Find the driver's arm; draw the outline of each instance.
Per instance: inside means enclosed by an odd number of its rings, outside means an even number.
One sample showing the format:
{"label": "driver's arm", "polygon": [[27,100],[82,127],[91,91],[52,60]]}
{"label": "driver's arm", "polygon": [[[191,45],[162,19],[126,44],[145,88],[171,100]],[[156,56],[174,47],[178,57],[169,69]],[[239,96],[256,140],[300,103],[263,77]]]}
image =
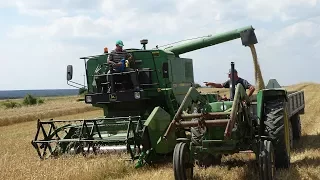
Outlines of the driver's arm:
{"label": "driver's arm", "polygon": [[249,92],[248,96],[251,96],[255,90],[254,86],[250,86],[249,88]]}
{"label": "driver's arm", "polygon": [[206,87],[207,86],[211,86],[217,88],[223,88],[223,84],[210,82],[205,82]]}
{"label": "driver's arm", "polygon": [[206,82],[205,83],[206,86],[211,86],[217,88],[229,88],[229,80],[225,81],[224,83],[220,83]]}
{"label": "driver's arm", "polygon": [[243,88],[248,89],[249,89],[248,97],[249,95],[249,97],[254,93],[255,89],[256,88],[247,81],[248,80],[243,80],[243,83],[245,87]]}

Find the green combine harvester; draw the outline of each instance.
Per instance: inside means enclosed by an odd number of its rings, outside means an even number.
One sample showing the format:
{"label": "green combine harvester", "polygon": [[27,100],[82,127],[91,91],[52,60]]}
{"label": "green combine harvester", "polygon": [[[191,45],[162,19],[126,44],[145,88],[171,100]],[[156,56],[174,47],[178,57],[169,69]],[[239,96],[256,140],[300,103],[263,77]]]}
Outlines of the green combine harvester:
{"label": "green combine harvester", "polygon": [[[259,90],[258,94],[249,98],[241,84],[235,84],[232,76],[231,80],[233,87],[230,91],[230,100],[224,101],[218,93],[202,94],[195,88],[193,68],[193,59],[179,57],[182,54],[240,38],[243,46],[248,46],[252,49],[257,42],[253,27],[249,26],[223,33],[204,37],[164,48],[146,49],[147,40],[141,40],[142,49],[125,49],[132,54],[133,60],[129,65],[134,71],[107,73],[110,68],[107,62],[108,52],[95,56],[83,57],[85,68],[88,92],[85,96],[85,102],[104,109],[104,116],[99,118],[80,120],[60,120],[38,121],[36,135],[32,143],[41,159],[67,154],[76,154],[124,152],[129,154],[132,161],[136,161],[136,167],[164,161],[172,161],[175,179],[193,179],[193,168],[195,164],[206,167],[220,163],[223,155],[236,153],[249,150],[255,153],[260,169],[260,179],[273,179],[275,168],[288,168],[290,164],[290,149],[293,141],[301,136],[301,128],[299,114],[304,113],[304,91],[288,92],[280,86],[275,79],[271,79],[266,87]],[[136,73],[141,90],[134,90],[130,77],[130,73]],[[67,77],[68,83],[72,83],[73,68],[70,64],[67,68]],[[234,65],[232,61],[230,70],[234,71]]]}

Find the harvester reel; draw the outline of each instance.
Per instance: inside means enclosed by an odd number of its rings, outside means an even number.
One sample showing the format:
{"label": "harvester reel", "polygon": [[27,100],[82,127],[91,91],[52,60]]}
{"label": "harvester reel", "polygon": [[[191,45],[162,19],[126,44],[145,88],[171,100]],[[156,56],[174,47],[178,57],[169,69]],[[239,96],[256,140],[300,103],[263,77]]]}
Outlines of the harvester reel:
{"label": "harvester reel", "polygon": [[[91,151],[96,155],[98,154],[99,145],[94,143],[88,142],[70,142],[67,147],[66,150],[68,154],[78,154],[82,153],[83,156],[87,156]],[[99,152],[100,153],[102,154],[102,152]]]}
{"label": "harvester reel", "polygon": [[[127,150],[130,154],[131,155],[131,159],[134,160],[138,159],[139,156],[142,151],[143,147],[144,137],[148,137],[146,135],[146,127],[142,125],[142,124],[140,120],[137,124],[136,128],[134,130],[132,124],[129,124],[129,126],[127,134],[127,140],[126,142],[127,146]],[[131,138],[130,136],[129,138],[130,134],[134,135]],[[134,146],[133,147],[133,148],[130,147]]]}

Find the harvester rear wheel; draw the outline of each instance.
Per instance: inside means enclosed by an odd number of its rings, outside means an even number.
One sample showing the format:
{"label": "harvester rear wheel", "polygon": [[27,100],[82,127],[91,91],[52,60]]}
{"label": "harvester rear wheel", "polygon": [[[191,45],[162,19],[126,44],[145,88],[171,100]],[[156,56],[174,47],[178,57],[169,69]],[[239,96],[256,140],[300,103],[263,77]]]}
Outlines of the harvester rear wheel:
{"label": "harvester rear wheel", "polygon": [[259,179],[262,180],[271,180],[275,179],[275,162],[274,149],[272,144],[271,141],[265,140],[264,141],[260,143],[259,163]]}
{"label": "harvester rear wheel", "polygon": [[[273,100],[266,102],[265,112],[266,116],[265,123],[264,121],[265,127],[265,132],[272,140],[273,146],[274,144],[275,154],[275,158],[276,168],[289,168],[290,166],[290,135],[289,122],[287,112],[285,107],[285,103],[283,99],[275,99],[277,100]],[[286,120],[289,123],[285,123]]]}
{"label": "harvester rear wheel", "polygon": [[182,142],[181,142],[177,144],[176,144],[173,155],[173,164],[174,174],[175,180],[192,180],[193,178],[193,165],[190,161],[190,151],[186,143]]}

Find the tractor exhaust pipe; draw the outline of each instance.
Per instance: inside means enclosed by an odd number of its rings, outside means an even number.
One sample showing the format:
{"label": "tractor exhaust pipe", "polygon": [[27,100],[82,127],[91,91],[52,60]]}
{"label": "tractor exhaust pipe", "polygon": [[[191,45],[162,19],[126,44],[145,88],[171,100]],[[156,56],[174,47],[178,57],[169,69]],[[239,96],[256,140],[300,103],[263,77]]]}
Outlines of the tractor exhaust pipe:
{"label": "tractor exhaust pipe", "polygon": [[231,85],[230,100],[233,100],[234,99],[235,89],[235,76],[234,74],[235,70],[234,66],[234,62],[231,62],[231,70],[230,74],[231,72],[231,76],[230,78],[231,82],[230,86]]}

